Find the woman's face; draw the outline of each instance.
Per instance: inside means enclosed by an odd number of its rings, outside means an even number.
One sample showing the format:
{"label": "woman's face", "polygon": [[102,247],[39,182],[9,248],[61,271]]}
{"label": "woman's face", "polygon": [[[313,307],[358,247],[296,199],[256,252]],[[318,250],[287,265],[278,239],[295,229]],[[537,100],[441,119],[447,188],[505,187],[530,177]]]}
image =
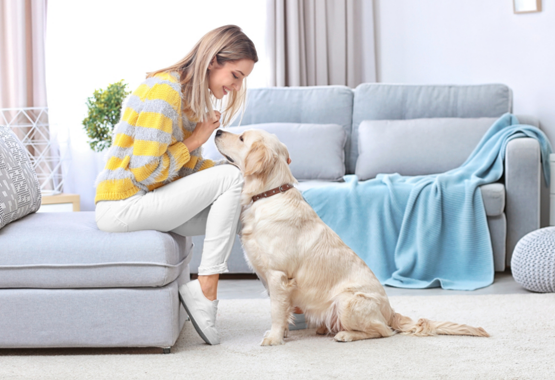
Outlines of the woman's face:
{"label": "woman's face", "polygon": [[243,59],[236,61],[229,61],[224,63],[223,65],[218,65],[214,58],[213,62],[209,66],[209,88],[212,93],[217,99],[221,99],[231,91],[238,91],[241,87],[244,79],[252,72],[254,65],[254,61],[247,59]]}

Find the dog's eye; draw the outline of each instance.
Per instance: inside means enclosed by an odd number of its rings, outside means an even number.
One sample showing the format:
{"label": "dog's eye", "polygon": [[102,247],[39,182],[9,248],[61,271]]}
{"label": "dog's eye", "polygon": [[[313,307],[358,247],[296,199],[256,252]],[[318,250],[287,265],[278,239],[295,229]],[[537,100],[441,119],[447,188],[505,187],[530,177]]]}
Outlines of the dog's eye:
{"label": "dog's eye", "polygon": [[240,136],[240,140],[243,141],[244,141],[243,138],[243,136]]}

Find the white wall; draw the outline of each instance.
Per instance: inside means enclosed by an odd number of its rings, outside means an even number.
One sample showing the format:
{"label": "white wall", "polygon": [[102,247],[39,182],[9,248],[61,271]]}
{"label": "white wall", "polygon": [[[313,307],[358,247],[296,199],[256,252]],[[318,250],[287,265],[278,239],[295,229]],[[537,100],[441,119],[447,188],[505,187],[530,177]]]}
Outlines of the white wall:
{"label": "white wall", "polygon": [[377,67],[378,82],[422,84],[461,84],[502,83],[508,85],[514,91],[514,113],[534,115],[540,119],[543,128],[551,141],[555,140],[555,2],[543,0],[543,12],[514,15],[511,0],[486,1],[482,0],[375,0]]}
{"label": "white wall", "polygon": [[129,90],[133,91],[145,77],[145,73],[171,65],[185,56],[202,35],[217,27],[228,24],[238,24],[253,41],[258,51],[259,61],[248,80],[248,87],[262,87],[266,85],[264,44],[265,0],[211,0],[207,1],[189,0],[102,0],[86,1],[64,0],[49,0],[47,18],[46,57],[46,80],[51,129],[60,136],[62,142],[70,140],[70,159],[64,181],[64,192],[81,194],[81,210],[94,210],[94,181],[103,164],[101,154],[94,153],[87,143],[87,137],[81,123],[87,114],[86,99],[92,95],[95,89],[106,88],[108,84],[124,79],[129,85]]}
{"label": "white wall", "polygon": [[[543,9],[540,13],[514,14],[511,0],[374,0],[377,67],[378,82],[420,84],[465,84],[504,83],[513,90],[514,100],[513,113],[533,115],[539,119],[543,130],[553,144],[555,140],[555,1],[543,0]],[[543,201],[542,225],[546,225],[548,205]]]}

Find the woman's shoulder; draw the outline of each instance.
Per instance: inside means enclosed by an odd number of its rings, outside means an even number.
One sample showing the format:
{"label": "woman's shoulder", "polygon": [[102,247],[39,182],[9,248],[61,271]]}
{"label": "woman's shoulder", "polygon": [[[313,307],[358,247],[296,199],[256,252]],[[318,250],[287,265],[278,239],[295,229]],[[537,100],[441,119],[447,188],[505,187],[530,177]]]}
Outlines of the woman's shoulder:
{"label": "woman's shoulder", "polygon": [[152,89],[155,85],[159,85],[163,84],[168,85],[178,91],[182,90],[181,89],[179,74],[175,72],[161,72],[154,75],[145,79],[141,84],[141,86],[147,86]]}
{"label": "woman's shoulder", "polygon": [[158,73],[144,80],[132,94],[136,96],[142,101],[149,100],[163,100],[169,103],[174,109],[179,110],[181,106],[182,97],[181,86],[179,82],[179,77],[177,72],[161,72],[163,73]]}
{"label": "woman's shoulder", "polygon": [[180,80],[179,75],[177,71],[172,71],[170,72],[161,72],[156,74],[151,78],[155,78],[163,82],[178,83],[179,83]]}

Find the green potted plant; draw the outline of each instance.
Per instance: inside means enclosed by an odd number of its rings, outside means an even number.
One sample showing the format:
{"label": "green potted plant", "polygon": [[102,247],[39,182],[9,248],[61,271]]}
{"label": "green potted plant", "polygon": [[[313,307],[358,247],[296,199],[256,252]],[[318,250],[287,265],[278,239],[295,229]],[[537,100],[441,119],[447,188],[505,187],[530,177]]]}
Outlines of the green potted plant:
{"label": "green potted plant", "polygon": [[124,100],[130,92],[126,90],[127,85],[121,79],[120,81],[109,85],[105,90],[99,89],[94,91],[93,96],[87,99],[88,115],[82,123],[89,139],[88,143],[93,151],[100,152],[111,146],[112,140],[112,133],[115,126],[120,121],[122,104]]}

